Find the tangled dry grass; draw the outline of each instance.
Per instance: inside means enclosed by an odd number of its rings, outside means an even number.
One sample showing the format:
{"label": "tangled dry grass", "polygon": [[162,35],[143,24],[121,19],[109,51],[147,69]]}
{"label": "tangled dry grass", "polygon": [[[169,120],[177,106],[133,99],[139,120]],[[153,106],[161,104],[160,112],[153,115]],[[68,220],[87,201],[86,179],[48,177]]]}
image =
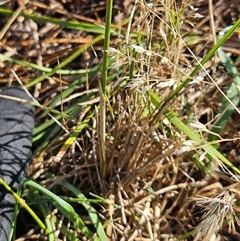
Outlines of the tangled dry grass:
{"label": "tangled dry grass", "polygon": [[[36,120],[38,129],[35,133],[34,146],[34,158],[30,170],[30,177],[37,182],[61,196],[70,195],[64,188],[57,188],[57,184],[64,178],[90,198],[92,194],[103,197],[112,203],[105,205],[96,205],[95,207],[103,221],[109,219],[105,229],[109,240],[145,240],[240,240],[239,227],[235,225],[239,211],[238,204],[239,192],[237,186],[239,176],[234,174],[235,179],[221,167],[217,161],[212,159],[201,150],[204,143],[196,143],[192,141],[177,128],[161,113],[157,113],[150,96],[146,93],[152,89],[164,100],[169,96],[180,82],[185,79],[216,42],[216,34],[226,27],[232,25],[240,17],[240,5],[238,0],[202,1],[155,1],[154,3],[142,1],[115,1],[113,13],[113,34],[109,54],[113,59],[109,69],[110,79],[108,89],[111,96],[106,116],[106,134],[105,151],[107,163],[103,177],[100,172],[99,114],[91,116],[90,120],[77,137],[75,142],[66,150],[62,148],[71,133],[81,121],[88,117],[86,106],[97,114],[100,97],[98,87],[100,73],[99,69],[94,70],[102,61],[103,39],[91,43],[99,33],[99,29],[88,30],[93,25],[104,26],[106,1],[77,0],[65,1],[44,0],[24,2],[19,0],[5,3],[6,7],[15,9],[20,8],[25,15],[17,16],[12,23],[8,24],[9,17],[6,13],[0,20],[1,38],[1,54],[10,58],[0,61],[0,81],[1,87],[14,80],[11,76],[12,68],[38,102],[46,108],[53,109],[67,114],[58,119],[64,128],[58,126],[44,111],[42,107],[36,108]],[[205,139],[209,135],[223,97],[216,86],[225,92],[233,81],[216,54],[182,92],[169,105],[181,120],[193,128]],[[218,148],[234,165],[239,166],[239,114],[235,111],[218,141]],[[18,218],[24,225],[19,224],[18,240],[42,240],[46,239],[23,209]],[[236,60],[239,55],[239,33],[236,33],[221,47]],[[82,21],[84,26],[80,29],[64,26],[64,20]],[[64,65],[60,65],[82,46],[84,50]],[[76,203],[76,208],[86,223],[90,223],[86,214]],[[73,74],[60,74],[55,66],[65,70],[77,71]],[[48,20],[32,18],[32,13],[38,16],[49,16]],[[195,154],[200,156],[203,166],[196,162]],[[50,68],[50,72],[42,72],[41,67]],[[57,240],[67,240],[60,233]],[[212,233],[207,228],[213,224]],[[225,211],[220,216],[216,216],[221,210]],[[59,213],[59,217],[64,222],[65,218]],[[79,240],[85,240],[80,233]],[[61,23],[52,19],[62,19]],[[56,72],[47,75],[55,68]],[[72,92],[65,97],[67,90]],[[235,63],[238,69],[240,61]],[[43,123],[50,124],[43,128]],[[218,199],[220,204],[215,208]],[[23,60],[18,62],[12,58]],[[38,65],[33,67],[29,63]]]}

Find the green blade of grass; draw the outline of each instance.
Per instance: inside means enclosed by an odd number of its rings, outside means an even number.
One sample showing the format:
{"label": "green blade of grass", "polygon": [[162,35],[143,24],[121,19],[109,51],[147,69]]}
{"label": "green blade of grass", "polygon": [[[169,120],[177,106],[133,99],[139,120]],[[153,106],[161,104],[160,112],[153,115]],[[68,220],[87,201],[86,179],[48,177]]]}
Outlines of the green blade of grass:
{"label": "green blade of grass", "polygon": [[[87,126],[89,122],[92,118],[94,115],[94,113],[90,113],[81,123],[77,125],[75,129],[70,136],[64,143],[62,147],[60,149],[56,157],[56,162],[60,161],[61,159],[70,147],[75,143],[77,138],[83,129]],[[85,110],[85,112],[88,112],[90,109],[90,107],[87,107]]]}
{"label": "green blade of grass", "polygon": [[30,82],[25,85],[26,87],[27,88],[31,87],[42,81],[51,76],[54,74],[56,74],[59,70],[60,69],[64,68],[65,66],[71,62],[81,54],[85,51],[91,46],[95,44],[103,39],[103,35],[100,35],[93,39],[88,43],[83,46],[82,46],[69,56],[63,61],[58,65],[53,68],[52,71],[45,74],[36,78]]}
{"label": "green blade of grass", "polygon": [[199,71],[207,61],[209,61],[218,49],[220,47],[224,44],[224,43],[238,27],[240,24],[240,19],[238,19],[235,23],[224,35],[221,39],[219,39],[217,43],[209,50],[207,54],[202,60],[191,73],[188,78],[185,79],[176,89],[172,91],[165,101],[158,107],[161,109],[162,109],[172,100],[176,97],[179,93],[192,79]]}
{"label": "green blade of grass", "polygon": [[58,183],[60,184],[66,188],[70,191],[77,197],[80,199],[82,204],[87,211],[90,218],[94,226],[99,237],[101,241],[106,241],[108,240],[102,225],[98,217],[97,213],[88,200],[84,195],[84,194],[77,189],[72,185],[65,180],[62,180],[62,181]]}
{"label": "green blade of grass", "polygon": [[[41,193],[45,195],[51,199],[55,207],[67,218],[68,218],[71,223],[77,228],[81,230],[82,234],[86,235],[86,237],[91,238],[93,237],[93,232],[88,228],[80,217],[75,211],[71,205],[56,195],[52,192],[40,185],[31,180],[24,178],[22,182],[22,184],[29,186],[37,190]],[[93,240],[95,241],[99,241],[101,240],[97,237],[94,237]]]}
{"label": "green blade of grass", "polygon": [[[79,240],[76,236],[76,232],[69,232],[69,228],[68,228],[63,224],[61,222],[60,232],[66,236],[68,238],[65,240],[75,241],[79,241]],[[55,215],[52,215],[50,219],[51,222],[55,224],[55,226],[58,226],[60,221],[59,220]]]}
{"label": "green blade of grass", "polygon": [[[28,19],[31,19],[39,23],[52,23],[66,28],[79,30],[94,33],[99,34],[103,34],[104,32],[104,26],[99,25],[91,23],[83,22],[68,20],[63,20],[56,18],[54,18],[50,16],[38,15],[30,13],[21,13],[20,16],[22,16]],[[6,15],[10,16],[14,14],[14,12],[13,10],[0,7],[0,11],[2,15]]]}
{"label": "green blade of grass", "polygon": [[[224,96],[217,120],[215,121],[214,126],[210,131],[219,134],[225,127],[230,117],[235,109],[239,105],[240,101],[240,92],[239,88],[240,84],[240,76],[237,69],[234,64],[230,57],[228,57],[224,51],[220,48],[219,47],[218,52],[219,56],[221,60],[221,61],[228,72],[233,78],[233,81],[226,94],[226,95],[228,99],[227,100]],[[211,134],[208,137],[209,142],[217,139],[216,135]],[[231,103],[228,103],[230,99]]]}
{"label": "green blade of grass", "polygon": [[[219,160],[237,173],[240,174],[240,170],[234,166],[231,162],[216,149],[209,143],[203,139],[201,137],[195,130],[189,127],[182,122],[173,111],[167,109],[167,110],[164,111],[164,116],[176,127],[185,134],[188,138],[192,140],[199,146],[201,146],[204,151],[213,158]],[[149,92],[152,102],[156,107],[160,105],[161,103],[161,99],[152,91]],[[199,164],[202,166],[201,162]]]}
{"label": "green blade of grass", "polygon": [[237,173],[240,174],[240,170],[231,163],[231,162],[209,143],[208,142],[203,140],[199,134],[197,134],[195,130],[187,126],[177,117],[175,113],[169,110],[166,110],[164,113],[165,117],[176,127],[185,134],[192,140],[199,144],[205,151],[208,154],[213,158],[219,160],[223,163],[229,167]]}
{"label": "green blade of grass", "polygon": [[[0,178],[0,185],[2,185],[8,192],[12,194],[18,203],[29,212],[29,213],[35,220],[42,229],[46,232],[47,232],[47,228],[46,227],[34,212],[25,202],[19,195],[12,190],[10,186],[9,186],[4,182],[2,178]],[[19,189],[23,188],[22,187],[22,181],[19,186]]]}
{"label": "green blade of grass", "polygon": [[100,147],[99,149],[100,155],[100,173],[101,177],[105,178],[106,176],[106,169],[107,165],[106,161],[106,157],[105,148],[106,150],[105,142],[105,138],[106,134],[105,130],[106,118],[106,102],[108,98],[107,95],[108,72],[109,64],[109,52],[108,54],[110,42],[111,30],[112,12],[113,0],[109,0],[108,2],[107,0],[106,17],[106,25],[105,30],[104,49],[103,57],[102,74],[102,80],[99,84],[100,103],[99,118],[99,122],[98,131]]}
{"label": "green blade of grass", "polygon": [[[70,119],[74,119],[74,115],[75,117],[76,113],[78,113],[82,111],[83,111],[83,107],[79,105],[79,104],[84,102],[90,100],[92,96],[92,94],[91,94],[87,96],[84,96],[78,100],[75,104],[70,107],[64,112],[58,112],[55,114],[59,114],[55,117],[58,121],[59,120],[63,118]],[[34,142],[36,139],[36,135],[40,134],[40,133],[45,131],[48,128],[52,126],[52,125],[56,122],[52,119],[47,122],[40,125],[36,128],[35,127],[34,134]],[[36,120],[39,121],[41,121],[41,119]]]}
{"label": "green blade of grass", "polygon": [[[48,105],[48,107],[45,112],[38,116],[37,122],[41,122],[41,118],[45,117],[47,113],[49,106],[52,113],[53,113],[52,109],[50,108],[55,108],[57,103],[61,103],[67,98],[71,96],[78,87],[86,83],[87,79],[86,81],[87,78],[89,79],[93,78],[97,74],[99,70],[99,66],[97,64],[97,66],[93,68],[93,71],[86,73],[85,74],[85,75],[79,77],[73,82],[67,86],[67,88],[62,90],[60,95],[56,95],[51,101]],[[79,95],[82,96],[82,101],[90,100],[93,95],[93,93],[88,94],[90,95],[81,95],[83,94]],[[64,117],[64,113],[62,113],[62,117],[70,119],[69,118],[71,117],[66,117],[66,114]],[[56,113],[61,115],[61,112]],[[86,97],[83,96],[88,96],[88,98]],[[41,105],[40,108],[42,108]]]}
{"label": "green blade of grass", "polygon": [[[55,123],[54,120],[49,120],[48,122],[43,124],[37,128],[36,129],[34,133],[35,133],[35,135],[33,139],[33,143],[38,146],[33,154],[34,156],[41,152],[44,148],[46,148],[51,141],[56,139],[61,133],[60,131],[61,127],[58,125],[52,125]],[[77,105],[79,104],[77,103],[75,104],[66,110],[67,113],[72,116],[75,116],[75,114],[81,112],[79,111],[84,111],[81,106]],[[81,128],[82,127],[85,128],[89,121],[89,116],[87,116],[86,119],[82,120],[83,121],[79,124]],[[57,116],[56,119],[60,119],[61,117],[62,116]],[[89,108],[88,107],[84,109],[86,110],[85,111]],[[42,144],[37,144],[40,142]]]}
{"label": "green blade of grass", "polygon": [[106,18],[105,36],[104,41],[104,50],[103,57],[102,76],[102,88],[104,96],[106,96],[107,86],[108,78],[108,74],[109,58],[108,54],[110,42],[111,30],[112,9],[113,4],[113,0],[109,0],[108,2],[107,0]]}
{"label": "green blade of grass", "polygon": [[39,202],[38,204],[40,211],[41,209],[43,216],[44,214],[45,219],[45,223],[48,230],[48,241],[56,241],[55,236],[55,231],[51,221],[49,217],[49,213],[51,213],[51,211],[50,211],[46,202]]}
{"label": "green blade of grass", "polygon": [[[48,67],[40,66],[36,64],[26,61],[14,58],[9,57],[1,53],[0,54],[0,60],[3,61],[7,61],[11,63],[15,63],[20,65],[24,67],[30,67],[33,69],[48,73],[52,71],[53,71],[53,69]],[[99,66],[95,66],[87,70],[83,69],[77,70],[57,69],[56,74],[63,75],[71,75],[84,74],[89,73],[87,74],[95,73]]]}
{"label": "green blade of grass", "polygon": [[48,205],[51,203],[51,199],[43,195],[35,189],[28,189],[27,195],[27,199],[29,203],[29,205],[34,205],[34,207],[38,209],[37,210],[41,211],[42,215],[45,219],[45,223],[48,229],[48,234],[47,232],[48,237],[47,241],[54,241],[59,239],[56,239],[56,235],[59,235],[59,231],[68,238],[68,240],[75,241],[80,241],[77,237],[78,235],[76,231],[69,232],[69,231],[63,223],[61,223],[60,227],[60,231],[59,228],[59,219],[56,217],[52,208],[55,205]]}

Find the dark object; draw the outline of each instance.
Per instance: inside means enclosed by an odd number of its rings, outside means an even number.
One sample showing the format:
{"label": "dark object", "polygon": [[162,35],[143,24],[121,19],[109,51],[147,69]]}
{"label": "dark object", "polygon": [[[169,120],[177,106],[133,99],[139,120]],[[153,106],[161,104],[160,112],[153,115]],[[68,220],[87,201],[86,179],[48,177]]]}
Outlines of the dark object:
{"label": "dark object", "polygon": [[223,236],[222,240],[225,241],[239,241],[240,239],[239,233],[237,236],[237,234],[233,234],[226,232],[228,231],[220,230],[219,232],[222,236],[223,234]]}
{"label": "dark object", "polygon": [[[23,177],[27,175],[28,163],[31,156],[32,140],[34,124],[34,108],[31,104],[4,98],[0,96],[0,176],[15,192],[18,188],[18,186]],[[8,193],[2,185],[0,185],[0,241],[8,241],[10,231],[14,216],[15,197]],[[16,87],[10,87],[0,91],[0,94],[3,95],[15,97],[27,100],[33,100],[25,92],[23,89]]]}

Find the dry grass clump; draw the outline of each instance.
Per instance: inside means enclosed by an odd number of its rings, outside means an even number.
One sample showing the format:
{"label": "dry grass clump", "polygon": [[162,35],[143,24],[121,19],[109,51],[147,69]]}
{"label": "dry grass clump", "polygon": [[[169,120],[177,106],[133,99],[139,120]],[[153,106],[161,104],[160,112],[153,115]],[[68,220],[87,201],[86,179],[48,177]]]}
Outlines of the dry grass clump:
{"label": "dry grass clump", "polygon": [[[231,235],[236,238],[238,234],[238,192],[234,187],[239,179],[218,160],[213,159],[204,147],[217,117],[219,107],[222,103],[222,96],[219,90],[227,91],[233,80],[216,56],[210,60],[182,91],[168,99],[178,87],[189,75],[215,43],[216,33],[235,22],[240,17],[240,9],[234,1],[220,0],[209,5],[210,1],[155,1],[154,4],[143,1],[115,1],[111,47],[108,52],[110,57],[108,92],[107,107],[104,125],[106,133],[104,145],[105,159],[105,173],[101,173],[102,158],[101,147],[101,100],[102,94],[100,88],[103,41],[102,37],[105,14],[105,3],[94,1],[27,1],[23,8],[25,15],[17,18],[8,28],[1,40],[2,53],[10,59],[0,62],[1,70],[1,84],[5,84],[9,79],[10,69],[14,69],[21,80],[30,90],[42,106],[36,108],[36,123],[34,159],[31,166],[30,175],[35,181],[70,202],[89,228],[95,226],[81,205],[83,201],[73,202],[71,192],[61,183],[64,179],[83,193],[92,203],[104,227],[108,240],[212,240],[224,240]],[[239,154],[237,150],[239,136],[238,113],[234,113],[229,123],[213,144],[219,144],[219,148],[235,165]],[[166,116],[167,109],[175,112],[175,116],[201,136],[201,142],[194,141]],[[48,237],[41,234],[39,228],[32,229],[33,222],[29,216],[19,236],[25,235],[23,240],[41,240]],[[236,60],[239,52],[235,33],[222,48]],[[74,227],[63,213],[48,207],[48,216],[55,216],[74,233]],[[59,223],[55,226],[56,240],[68,240]],[[34,195],[31,190],[25,194],[27,202],[31,202]],[[87,240],[83,233],[77,230],[78,240]],[[82,25],[74,26],[72,20],[83,21]],[[31,13],[39,15],[39,20],[30,17]],[[60,124],[45,112],[46,110],[58,120]],[[33,205],[40,217],[45,216]],[[48,16],[47,20],[41,18],[42,14]],[[54,24],[50,22],[55,18],[59,19]],[[0,23],[6,27],[6,19]],[[98,196],[98,202],[91,201]]]}

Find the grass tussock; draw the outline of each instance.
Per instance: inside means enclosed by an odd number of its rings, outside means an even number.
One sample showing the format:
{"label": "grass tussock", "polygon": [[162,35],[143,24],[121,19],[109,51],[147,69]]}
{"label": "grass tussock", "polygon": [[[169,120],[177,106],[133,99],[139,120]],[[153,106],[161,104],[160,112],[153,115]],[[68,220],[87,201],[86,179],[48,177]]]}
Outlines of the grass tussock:
{"label": "grass tussock", "polygon": [[42,1],[9,2],[0,5],[0,45],[0,82],[2,86],[17,84],[12,69],[35,99],[36,113],[36,126],[33,140],[34,150],[28,179],[24,179],[18,193],[20,205],[16,207],[16,218],[12,232],[13,240],[146,240],[228,240],[239,237],[238,214],[239,191],[236,187],[239,181],[239,83],[239,21],[240,11],[238,1],[163,1],[116,1],[107,3],[95,1]]}

